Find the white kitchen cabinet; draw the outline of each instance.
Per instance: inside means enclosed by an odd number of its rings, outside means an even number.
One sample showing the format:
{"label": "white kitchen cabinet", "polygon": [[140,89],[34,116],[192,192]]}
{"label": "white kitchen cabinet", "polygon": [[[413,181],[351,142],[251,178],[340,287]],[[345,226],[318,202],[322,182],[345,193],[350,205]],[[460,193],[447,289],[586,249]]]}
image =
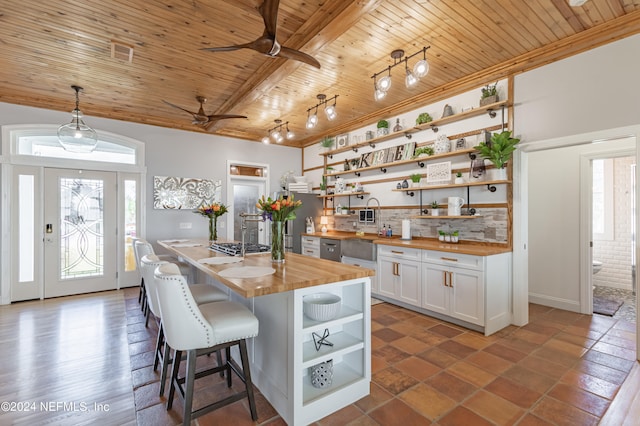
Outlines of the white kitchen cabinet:
{"label": "white kitchen cabinet", "polygon": [[431,264],[426,262],[422,264],[423,292],[422,307],[431,311],[436,312],[474,324],[484,327],[484,285],[482,272],[475,270],[446,265]]}
{"label": "white kitchen cabinet", "polygon": [[397,302],[401,306],[482,332],[489,335],[511,324],[512,311],[511,302],[511,252],[484,256],[382,245],[378,247],[378,275],[379,297],[391,303]]}
{"label": "white kitchen cabinet", "polygon": [[387,297],[412,305],[417,306],[421,306],[421,277],[420,250],[390,247],[384,246],[379,246],[378,253],[378,272],[379,278],[378,282],[379,290],[378,294]]}
{"label": "white kitchen cabinet", "polygon": [[301,254],[317,258],[320,258],[320,237],[302,236],[301,239]]}

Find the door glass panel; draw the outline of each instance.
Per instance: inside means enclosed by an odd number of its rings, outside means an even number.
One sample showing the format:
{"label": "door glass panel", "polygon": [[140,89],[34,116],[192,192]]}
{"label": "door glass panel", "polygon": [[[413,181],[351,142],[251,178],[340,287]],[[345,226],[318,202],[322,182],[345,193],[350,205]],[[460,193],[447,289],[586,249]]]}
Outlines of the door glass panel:
{"label": "door glass panel", "polygon": [[[241,242],[242,234],[242,228],[241,230],[242,221],[239,215],[241,213],[257,213],[256,204],[260,195],[258,186],[252,185],[234,184],[233,189],[235,218],[234,216],[234,239]],[[261,222],[246,221],[246,226],[245,243],[258,243],[259,232],[258,227]]]}
{"label": "door glass panel", "polygon": [[34,242],[35,216],[34,179],[34,175],[20,175],[18,179],[18,209],[19,237],[19,265],[18,282],[33,282],[34,278],[34,257],[35,253]]}
{"label": "door glass panel", "polygon": [[124,214],[125,232],[124,239],[125,247],[123,252],[125,253],[125,272],[134,271],[136,268],[135,259],[131,242],[132,238],[136,237],[137,233],[136,194],[136,180],[125,180],[124,183],[125,198],[124,207]]}
{"label": "door glass panel", "polygon": [[103,275],[104,254],[103,215],[103,181],[98,179],[60,178],[60,228],[61,232],[60,241],[60,280]]}

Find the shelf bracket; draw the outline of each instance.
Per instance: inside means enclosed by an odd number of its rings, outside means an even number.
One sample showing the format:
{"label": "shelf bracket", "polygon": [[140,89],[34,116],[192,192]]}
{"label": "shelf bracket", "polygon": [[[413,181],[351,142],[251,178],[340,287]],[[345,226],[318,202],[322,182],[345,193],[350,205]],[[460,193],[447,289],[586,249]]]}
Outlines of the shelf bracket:
{"label": "shelf bracket", "polygon": [[380,169],[382,173],[386,173],[387,171],[387,169],[383,167],[380,168]]}
{"label": "shelf bracket", "polygon": [[363,200],[364,198],[364,194],[359,194],[361,195],[356,195],[356,198]]}
{"label": "shelf bracket", "polygon": [[331,160],[333,158],[333,154],[328,154],[328,156]]}
{"label": "shelf bracket", "polygon": [[361,173],[358,171],[356,171],[354,172],[355,176],[360,177]]}
{"label": "shelf bracket", "polygon": [[495,192],[496,190],[496,186],[491,184],[487,184],[487,189],[491,192]]}
{"label": "shelf bracket", "polygon": [[358,152],[358,148],[357,147],[353,147],[352,149],[356,154]]}
{"label": "shelf bracket", "polygon": [[422,168],[424,168],[425,164],[423,161],[418,161],[417,164]]}
{"label": "shelf bracket", "polygon": [[488,109],[487,112],[490,118],[495,118],[496,116],[496,112],[492,109]]}
{"label": "shelf bracket", "polygon": [[414,191],[406,191],[406,194],[411,197],[413,197],[415,195]]}
{"label": "shelf bracket", "polygon": [[474,153],[469,153],[468,155],[471,160],[475,160],[476,158],[476,154]]}
{"label": "shelf bracket", "polygon": [[369,145],[371,148],[375,148],[376,144],[375,146],[375,143],[369,143]]}
{"label": "shelf bracket", "polygon": [[428,213],[428,209],[422,209],[421,212],[422,214],[427,215]]}
{"label": "shelf bracket", "polygon": [[412,139],[412,134],[411,134],[407,132],[405,132],[405,137],[408,139]]}
{"label": "shelf bracket", "polygon": [[437,133],[439,130],[438,126],[436,125],[430,125],[431,129],[434,133]]}

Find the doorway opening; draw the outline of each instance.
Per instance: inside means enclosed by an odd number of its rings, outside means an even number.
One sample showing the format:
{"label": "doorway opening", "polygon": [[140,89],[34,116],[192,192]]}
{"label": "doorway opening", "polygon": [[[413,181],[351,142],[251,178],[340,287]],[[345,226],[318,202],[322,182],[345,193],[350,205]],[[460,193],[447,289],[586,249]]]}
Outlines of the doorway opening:
{"label": "doorway opening", "polygon": [[592,265],[593,313],[627,320],[634,324],[636,320],[635,255],[635,218],[636,160],[635,156],[623,156],[592,159]]}

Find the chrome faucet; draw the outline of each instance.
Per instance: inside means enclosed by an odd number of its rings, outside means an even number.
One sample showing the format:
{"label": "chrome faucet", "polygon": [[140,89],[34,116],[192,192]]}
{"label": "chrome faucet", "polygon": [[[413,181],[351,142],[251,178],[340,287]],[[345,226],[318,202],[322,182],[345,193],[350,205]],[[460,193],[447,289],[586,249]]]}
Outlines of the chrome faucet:
{"label": "chrome faucet", "polygon": [[245,256],[245,236],[247,227],[246,222],[264,222],[265,220],[262,213],[250,213],[242,212],[238,214],[242,218],[241,227],[241,257],[244,258]]}
{"label": "chrome faucet", "polygon": [[380,203],[378,199],[374,197],[370,197],[367,201],[365,208],[369,208],[369,203],[374,199],[377,204],[377,212],[376,217],[377,229],[377,233],[379,236],[381,229],[381,225],[380,227],[381,221],[381,207]]}

